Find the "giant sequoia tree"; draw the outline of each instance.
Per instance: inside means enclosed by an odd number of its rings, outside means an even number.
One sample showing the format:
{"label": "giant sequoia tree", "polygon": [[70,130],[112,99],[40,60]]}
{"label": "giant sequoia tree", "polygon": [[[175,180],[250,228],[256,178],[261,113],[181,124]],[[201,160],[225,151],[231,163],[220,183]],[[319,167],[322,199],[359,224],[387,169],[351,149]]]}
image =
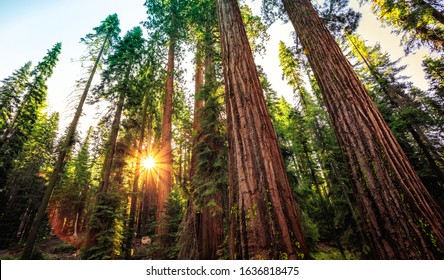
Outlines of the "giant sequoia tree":
{"label": "giant sequoia tree", "polygon": [[222,60],[224,69],[228,130],[230,187],[229,191],[230,217],[230,232],[229,237],[230,257],[234,259],[277,259],[286,258],[293,259],[304,258],[308,252],[302,229],[296,204],[289,185],[276,137],[266,105],[255,65],[242,20],[237,0],[217,1],[217,11],[221,36]]}
{"label": "giant sequoia tree", "polygon": [[186,25],[184,18],[184,12],[187,7],[187,1],[179,0],[157,0],[153,1],[149,0],[144,3],[148,10],[148,19],[145,24],[151,32],[161,36],[168,46],[168,53],[167,72],[165,84],[165,93],[162,122],[162,132],[159,157],[159,163],[163,166],[160,175],[160,183],[158,190],[156,219],[157,223],[156,230],[156,234],[165,236],[168,232],[166,224],[166,211],[165,204],[173,186],[172,165],[173,161],[172,148],[172,126],[174,82],[174,77],[176,53],[180,42],[183,38]]}
{"label": "giant sequoia tree", "polygon": [[410,259],[425,258],[429,259],[442,258],[444,249],[444,218],[441,210],[422,184],[396,140],[385,123],[370,97],[333,38],[320,19],[308,0],[282,1],[300,40],[320,87],[338,139],[348,163],[355,185],[355,195],[360,208],[364,223],[367,228],[375,257],[389,259],[393,258]]}

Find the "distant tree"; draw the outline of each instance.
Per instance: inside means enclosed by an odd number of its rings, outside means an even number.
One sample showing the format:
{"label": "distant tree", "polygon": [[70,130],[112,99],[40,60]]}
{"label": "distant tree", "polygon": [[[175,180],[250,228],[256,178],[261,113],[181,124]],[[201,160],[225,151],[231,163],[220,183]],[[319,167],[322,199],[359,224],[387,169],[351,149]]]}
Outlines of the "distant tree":
{"label": "distant tree", "polygon": [[19,106],[30,77],[31,71],[31,62],[27,62],[23,67],[16,71],[9,77],[0,82],[2,83],[0,90],[0,133],[3,134],[9,123],[13,115],[17,110]]}
{"label": "distant tree", "polygon": [[84,246],[83,255],[84,258],[110,258],[109,249],[114,246],[108,243],[113,240],[107,238],[99,238],[99,236],[113,228],[114,220],[110,215],[106,215],[107,211],[115,212],[120,201],[111,193],[108,195],[114,158],[116,153],[117,142],[125,100],[132,96],[132,88],[133,78],[141,61],[145,44],[141,27],[135,27],[126,33],[124,37],[115,47],[114,53],[107,58],[107,68],[102,74],[102,83],[99,89],[105,89],[101,93],[105,97],[114,101],[116,106],[114,114],[101,174],[101,178],[97,200]]}
{"label": "distant tree", "polygon": [[78,105],[73,119],[67,131],[63,145],[60,150],[54,170],[48,187],[42,201],[42,205],[34,225],[35,228],[32,230],[23,255],[22,258],[29,258],[33,248],[38,230],[40,226],[42,216],[46,210],[52,192],[59,180],[65,164],[66,158],[74,143],[75,132],[83,109],[83,106],[96,71],[101,61],[102,56],[107,50],[112,41],[116,39],[119,32],[119,21],[116,14],[114,14],[106,18],[99,27],[93,29],[97,32],[94,34],[89,34],[81,40],[88,45],[90,53],[94,53],[99,48],[98,53],[95,59],[94,65],[90,71],[88,79]]}
{"label": "distant tree", "polygon": [[2,205],[3,210],[0,216],[0,248],[10,247],[18,243],[26,240],[34,218],[37,212],[39,204],[47,183],[51,167],[54,162],[55,140],[58,127],[59,116],[57,112],[50,116],[39,112],[32,131],[24,145],[22,150],[14,161],[13,166],[6,185],[8,190],[8,195],[4,205]]}
{"label": "distant tree", "polygon": [[443,116],[444,114],[444,56],[436,58],[428,57],[424,60],[422,65],[426,74],[426,78],[429,82],[430,86],[430,90],[434,97],[435,102],[434,109],[438,111],[438,115]]}
{"label": "distant tree", "polygon": [[0,139],[0,187],[6,183],[7,177],[11,170],[14,160],[21,150],[23,146],[32,132],[33,126],[37,119],[38,112],[44,105],[46,98],[46,82],[52,74],[55,66],[58,60],[58,56],[61,50],[61,43],[57,43],[38,64],[31,73],[32,81],[26,85],[26,92],[23,96],[21,103],[14,116],[9,122]]}

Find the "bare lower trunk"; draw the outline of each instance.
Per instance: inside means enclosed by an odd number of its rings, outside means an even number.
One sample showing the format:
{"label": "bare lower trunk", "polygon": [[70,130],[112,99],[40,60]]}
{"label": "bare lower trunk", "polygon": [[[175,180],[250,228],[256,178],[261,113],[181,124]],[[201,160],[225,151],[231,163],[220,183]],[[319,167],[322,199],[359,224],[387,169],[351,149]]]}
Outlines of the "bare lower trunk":
{"label": "bare lower trunk", "polygon": [[120,126],[120,123],[125,97],[124,93],[120,93],[118,102],[111,129],[111,133],[109,141],[109,147],[107,153],[105,157],[104,163],[102,171],[102,179],[101,184],[99,189],[101,193],[107,193],[109,186],[113,160],[116,149],[117,138]]}
{"label": "bare lower trunk", "polygon": [[237,1],[233,0],[217,0],[217,6],[222,52],[222,59],[224,72],[228,128],[230,195],[230,256],[234,259],[280,259],[284,258],[293,259],[303,258],[309,252],[303,233],[299,215],[292,191],[289,184],[276,137],[261,88],[256,68],[246,34]]}
{"label": "bare lower trunk", "polygon": [[283,0],[284,6],[296,30],[319,85],[340,145],[346,158],[356,187],[354,191],[364,223],[372,241],[373,252],[376,257],[384,259],[429,259],[442,258],[444,250],[444,216],[440,208],[426,190],[368,94],[333,38],[321,21],[308,0]]}
{"label": "bare lower trunk", "polygon": [[167,223],[166,218],[167,214],[165,205],[172,188],[173,183],[172,178],[172,161],[173,163],[172,153],[172,101],[174,89],[173,87],[174,79],[174,70],[175,50],[174,52],[175,45],[172,41],[169,46],[167,73],[165,92],[164,108],[163,109],[161,149],[160,154],[161,158],[159,159],[161,167],[160,174],[160,181],[158,185],[158,192],[156,218],[156,235],[160,236],[164,236],[168,234]]}
{"label": "bare lower trunk", "polygon": [[193,139],[191,159],[191,164],[189,170],[189,176],[191,183],[186,212],[181,223],[180,236],[178,242],[180,245],[180,249],[178,257],[180,259],[198,259],[198,244],[196,218],[197,213],[196,208],[195,201],[193,178],[197,170],[198,158],[196,146],[199,141],[201,132],[200,129],[200,110],[202,109],[204,101],[201,95],[202,86],[204,82],[203,77],[202,48],[202,43],[198,41],[196,49],[196,61],[195,84],[195,97],[194,106],[193,129]]}

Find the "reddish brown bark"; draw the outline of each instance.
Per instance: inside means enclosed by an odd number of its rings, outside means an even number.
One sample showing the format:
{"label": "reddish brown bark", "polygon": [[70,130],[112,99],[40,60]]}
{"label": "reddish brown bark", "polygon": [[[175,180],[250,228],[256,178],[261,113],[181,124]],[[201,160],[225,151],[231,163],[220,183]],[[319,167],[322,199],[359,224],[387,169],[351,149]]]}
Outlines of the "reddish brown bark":
{"label": "reddish brown bark", "polygon": [[194,202],[194,190],[193,177],[195,174],[197,168],[198,160],[196,145],[199,139],[200,129],[200,111],[203,106],[203,99],[199,96],[204,82],[203,77],[202,48],[201,42],[198,42],[196,49],[196,61],[195,84],[195,100],[194,105],[193,132],[193,144],[191,158],[191,162],[189,170],[189,177],[191,181],[191,184],[188,196],[188,202],[185,214],[181,224],[181,233],[178,241],[180,245],[180,250],[178,256],[179,259],[198,259],[198,248],[197,241],[198,243],[196,223],[196,206]]}
{"label": "reddish brown bark", "polygon": [[229,241],[231,259],[279,259],[284,258],[295,259],[302,258],[307,254],[308,250],[304,237],[297,208],[286,174],[282,158],[260,84],[256,68],[246,34],[237,1],[233,0],[217,0],[217,6],[222,52],[222,59],[224,72],[228,128],[230,197],[230,232]]}
{"label": "reddish brown bark", "polygon": [[175,45],[173,41],[171,41],[169,46],[166,83],[165,90],[165,97],[164,101],[162,125],[161,142],[161,150],[159,155],[160,173],[160,181],[158,185],[158,192],[156,218],[157,223],[156,226],[156,235],[164,235],[168,234],[166,219],[166,210],[165,205],[172,188],[173,183],[172,178],[172,164],[173,160],[172,155],[172,101],[174,89],[173,87],[174,79],[174,70],[175,50],[174,52]]}
{"label": "reddish brown bark", "polygon": [[444,250],[444,216],[440,208],[429,194],[412,168],[406,156],[395,139],[372,100],[333,38],[318,16],[308,0],[283,0],[284,6],[301,42],[319,85],[340,145],[347,160],[355,186],[354,192],[361,211],[362,219],[370,238],[375,257],[386,259],[429,259],[442,258]]}

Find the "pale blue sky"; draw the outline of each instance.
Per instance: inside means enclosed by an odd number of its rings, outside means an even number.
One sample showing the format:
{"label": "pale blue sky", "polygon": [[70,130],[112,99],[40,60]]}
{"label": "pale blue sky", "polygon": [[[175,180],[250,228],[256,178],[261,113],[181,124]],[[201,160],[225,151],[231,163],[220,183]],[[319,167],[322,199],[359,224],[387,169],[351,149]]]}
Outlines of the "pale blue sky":
{"label": "pale blue sky", "polygon": [[[53,76],[48,82],[48,96],[49,110],[61,111],[62,125],[68,123],[71,118],[69,112],[68,95],[72,92],[75,81],[80,78],[81,71],[80,64],[71,60],[77,60],[84,53],[84,47],[79,42],[80,38],[91,32],[93,27],[98,26],[103,19],[110,14],[117,13],[121,22],[122,36],[128,30],[137,25],[146,18],[146,10],[143,4],[146,0],[0,0],[0,80],[5,78],[29,60],[36,64],[56,42],[62,42],[62,52]],[[293,41],[289,33],[294,30],[290,24],[277,23],[270,28],[271,39],[267,47],[268,51],[264,58],[257,58],[256,62],[264,68],[275,90],[284,95],[288,101],[293,100],[291,90],[281,78],[281,71],[277,57],[278,41],[282,40],[288,44]],[[370,43],[381,42],[383,49],[392,53],[393,60],[403,56],[402,50],[399,46],[399,39],[392,35],[388,29],[380,29],[381,24],[370,11],[368,7],[358,9],[363,13],[363,19],[358,30]],[[403,63],[410,65],[405,74],[412,77],[412,81],[418,86],[426,89],[427,86],[423,79],[424,75],[420,66],[422,57],[427,52],[422,51],[403,59]],[[191,68],[186,77],[189,83],[193,82]],[[261,1],[256,0],[253,9],[257,14],[260,10],[257,6]],[[352,6],[357,8],[357,0],[350,0]],[[84,128],[90,124],[83,117]]]}

